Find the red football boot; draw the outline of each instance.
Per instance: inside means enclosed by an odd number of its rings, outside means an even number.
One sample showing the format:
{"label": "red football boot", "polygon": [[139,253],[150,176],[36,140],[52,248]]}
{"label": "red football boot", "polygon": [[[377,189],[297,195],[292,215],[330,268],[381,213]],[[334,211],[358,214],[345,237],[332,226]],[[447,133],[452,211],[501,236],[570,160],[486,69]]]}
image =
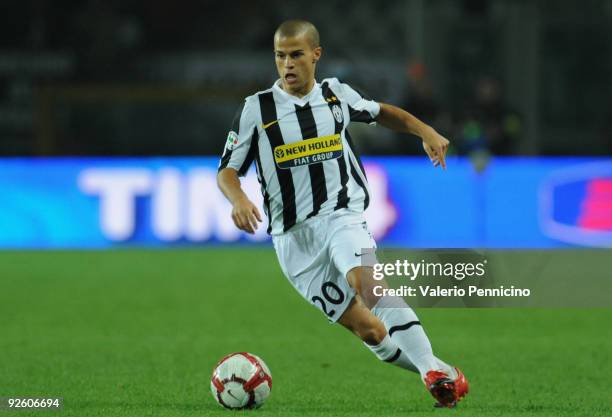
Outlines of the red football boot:
{"label": "red football boot", "polygon": [[425,384],[432,395],[438,402],[434,405],[437,407],[445,407],[452,408],[456,406],[457,402],[461,400],[469,391],[469,385],[464,375],[458,368],[454,368],[457,375],[454,380],[447,374],[441,371],[432,370],[427,373],[425,379]]}

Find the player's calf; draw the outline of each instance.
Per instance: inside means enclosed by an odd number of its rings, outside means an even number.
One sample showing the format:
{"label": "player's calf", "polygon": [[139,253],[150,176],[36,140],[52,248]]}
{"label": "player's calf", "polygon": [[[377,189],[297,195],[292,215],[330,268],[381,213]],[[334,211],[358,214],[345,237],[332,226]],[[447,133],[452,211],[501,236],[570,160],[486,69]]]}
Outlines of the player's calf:
{"label": "player's calf", "polygon": [[362,340],[365,346],[373,352],[376,356],[380,360],[411,371],[419,373],[417,369],[408,358],[406,354],[391,340],[384,325],[361,301],[359,297],[355,297],[338,322]]}
{"label": "player's calf", "polygon": [[383,323],[359,300],[355,298],[337,322],[342,325],[358,337],[368,345],[379,345],[387,335],[387,331]]}

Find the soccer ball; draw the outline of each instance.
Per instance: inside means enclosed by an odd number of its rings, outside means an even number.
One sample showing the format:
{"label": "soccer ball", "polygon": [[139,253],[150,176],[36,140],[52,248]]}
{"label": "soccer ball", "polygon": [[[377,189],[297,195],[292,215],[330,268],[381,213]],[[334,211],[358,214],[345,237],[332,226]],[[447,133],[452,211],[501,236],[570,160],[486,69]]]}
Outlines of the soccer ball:
{"label": "soccer ball", "polygon": [[262,359],[255,355],[245,352],[237,352],[224,357],[216,366],[211,377],[211,387],[212,395],[219,404],[228,409],[240,409],[257,408],[261,406],[270,394],[272,386],[271,372]]}

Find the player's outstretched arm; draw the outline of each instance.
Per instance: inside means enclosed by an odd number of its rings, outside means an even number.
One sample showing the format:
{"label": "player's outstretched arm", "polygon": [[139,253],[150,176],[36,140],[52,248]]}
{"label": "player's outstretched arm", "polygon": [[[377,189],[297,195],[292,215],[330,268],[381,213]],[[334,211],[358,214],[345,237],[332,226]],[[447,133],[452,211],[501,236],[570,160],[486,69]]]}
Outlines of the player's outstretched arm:
{"label": "player's outstretched arm", "polygon": [[257,230],[258,224],[262,219],[258,209],[249,199],[242,189],[237,171],[232,168],[225,168],[220,170],[217,176],[217,183],[219,188],[233,206],[231,217],[234,223],[238,228],[252,234]]}
{"label": "player's outstretched arm", "polygon": [[398,107],[384,103],[380,103],[380,111],[376,119],[381,125],[398,132],[409,133],[421,137],[423,141],[423,147],[436,168],[439,164],[446,170],[445,156],[449,145],[449,141],[438,133],[430,126],[420,120],[408,112]]}

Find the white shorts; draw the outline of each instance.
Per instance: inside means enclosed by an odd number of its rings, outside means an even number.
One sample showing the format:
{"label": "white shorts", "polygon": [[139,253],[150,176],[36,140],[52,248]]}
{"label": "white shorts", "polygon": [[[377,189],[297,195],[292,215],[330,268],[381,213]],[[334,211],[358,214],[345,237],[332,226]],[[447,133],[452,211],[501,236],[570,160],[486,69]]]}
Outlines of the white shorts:
{"label": "white shorts", "polygon": [[363,214],[340,210],[327,215],[313,217],[295,226],[287,232],[273,237],[273,242],[281,268],[290,282],[304,298],[322,311],[332,323],[336,322],[345,311],[355,294],[355,290],[349,285],[346,276],[351,269],[361,266],[371,266],[376,263],[375,254],[376,244],[369,230]]}

